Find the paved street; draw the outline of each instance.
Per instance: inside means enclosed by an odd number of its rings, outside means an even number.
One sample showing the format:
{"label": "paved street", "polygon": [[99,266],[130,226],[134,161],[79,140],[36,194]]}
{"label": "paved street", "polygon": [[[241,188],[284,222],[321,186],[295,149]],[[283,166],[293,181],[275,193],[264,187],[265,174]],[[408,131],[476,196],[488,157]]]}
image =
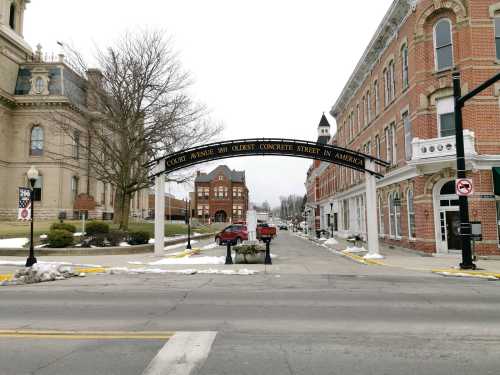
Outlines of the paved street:
{"label": "paved street", "polygon": [[[284,232],[273,245],[274,263],[265,274],[264,267],[248,266],[263,271],[254,276],[194,275],[95,275],[58,282],[0,288],[0,339],[0,374],[140,374],[169,339],[148,338],[156,332],[216,332],[216,337],[197,374],[498,374],[500,370],[500,286],[499,282],[476,279],[451,278],[393,267],[369,266],[356,263],[315,244]],[[49,339],[41,333],[27,337],[13,337],[11,330],[43,331],[48,330],[69,331],[68,335]],[[118,331],[118,338],[92,337],[88,331]],[[133,332],[148,332],[143,338],[133,338]]]}

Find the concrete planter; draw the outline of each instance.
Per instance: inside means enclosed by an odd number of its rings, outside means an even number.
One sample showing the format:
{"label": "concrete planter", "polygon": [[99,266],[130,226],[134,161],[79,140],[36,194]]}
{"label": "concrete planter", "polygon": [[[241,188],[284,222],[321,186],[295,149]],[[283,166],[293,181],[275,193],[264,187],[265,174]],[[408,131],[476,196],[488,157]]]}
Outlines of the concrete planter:
{"label": "concrete planter", "polygon": [[235,264],[264,264],[266,252],[264,247],[260,245],[239,245],[234,247],[235,254]]}

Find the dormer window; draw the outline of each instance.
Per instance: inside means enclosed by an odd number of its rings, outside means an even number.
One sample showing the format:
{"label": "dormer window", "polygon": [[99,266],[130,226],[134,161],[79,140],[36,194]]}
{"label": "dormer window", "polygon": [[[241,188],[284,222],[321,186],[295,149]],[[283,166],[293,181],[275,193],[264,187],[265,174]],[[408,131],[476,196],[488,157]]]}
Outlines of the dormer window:
{"label": "dormer window", "polygon": [[15,29],[15,27],[16,19],[15,21],[16,15],[16,5],[13,3],[12,2],[10,6],[9,21],[9,26],[13,29]]}

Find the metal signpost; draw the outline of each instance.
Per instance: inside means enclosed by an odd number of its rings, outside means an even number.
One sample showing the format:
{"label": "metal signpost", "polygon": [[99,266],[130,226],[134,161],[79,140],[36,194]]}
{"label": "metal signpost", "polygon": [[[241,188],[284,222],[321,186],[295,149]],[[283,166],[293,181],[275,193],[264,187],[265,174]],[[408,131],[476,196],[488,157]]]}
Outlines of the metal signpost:
{"label": "metal signpost", "polygon": [[[462,96],[460,72],[453,72],[453,89],[455,104],[455,128],[456,132],[457,168],[457,193],[462,191],[465,193],[459,196],[460,218],[460,236],[462,244],[462,262],[460,265],[461,269],[476,269],[476,265],[473,263],[471,245],[471,241],[472,229],[469,220],[468,197],[473,191],[469,194],[467,184],[466,171],[463,132],[463,127],[462,110],[466,102],[481,92],[494,84],[495,82],[500,81],[500,72],[468,93]],[[471,182],[470,183],[470,189],[474,188]],[[459,183],[461,188],[459,191]]]}

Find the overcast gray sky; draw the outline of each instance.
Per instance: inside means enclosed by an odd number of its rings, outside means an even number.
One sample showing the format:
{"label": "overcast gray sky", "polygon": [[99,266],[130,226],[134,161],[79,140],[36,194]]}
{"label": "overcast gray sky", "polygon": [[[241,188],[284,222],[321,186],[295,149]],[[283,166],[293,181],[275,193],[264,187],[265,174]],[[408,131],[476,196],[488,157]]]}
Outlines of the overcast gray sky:
{"label": "overcast gray sky", "polygon": [[[95,44],[102,47],[112,43],[123,31],[142,26],[161,27],[171,36],[185,69],[191,72],[195,82],[192,91],[196,99],[208,105],[215,120],[225,123],[225,130],[222,139],[232,139],[250,137],[280,137],[315,140],[317,126],[323,111],[328,112],[340,93],[392,1],[388,0],[363,1],[362,8],[359,1],[319,0],[298,1],[292,0],[104,0],[33,0],[28,5],[25,23],[25,38],[33,46],[41,42],[45,52],[58,52],[57,40],[71,43],[87,56],[92,56]],[[267,156],[227,159],[222,162],[231,168],[245,171],[252,201],[259,203],[267,199],[272,205],[277,205],[279,196],[293,193],[303,195],[306,172],[311,162],[303,159]],[[177,187],[172,187],[178,196],[185,194]],[[200,170],[209,170],[208,166],[200,165]],[[333,128],[335,122],[328,116]]]}

